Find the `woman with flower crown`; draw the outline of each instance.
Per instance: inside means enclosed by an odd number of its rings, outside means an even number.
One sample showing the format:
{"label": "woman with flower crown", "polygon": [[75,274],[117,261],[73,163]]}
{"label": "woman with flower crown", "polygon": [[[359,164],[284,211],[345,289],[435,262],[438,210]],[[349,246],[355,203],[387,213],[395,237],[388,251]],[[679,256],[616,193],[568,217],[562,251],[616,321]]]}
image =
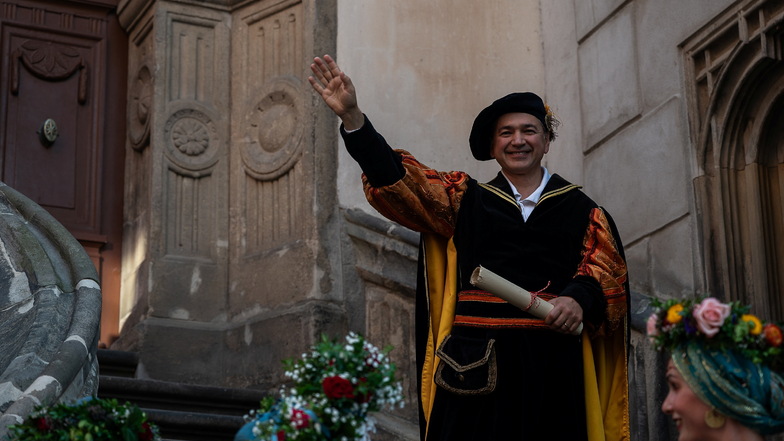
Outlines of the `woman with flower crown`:
{"label": "woman with flower crown", "polygon": [[662,411],[673,418],[679,433],[678,441],[730,441],[762,441],[764,436],[784,431],[784,379],[781,372],[784,367],[784,354],[782,350],[782,329],[779,324],[766,323],[748,312],[750,308],[735,302],[727,304],[710,297],[698,301],[686,300],[653,301],[657,311],[648,319],[647,332],[656,349],[671,351],[665,376],[670,390],[662,405]]}

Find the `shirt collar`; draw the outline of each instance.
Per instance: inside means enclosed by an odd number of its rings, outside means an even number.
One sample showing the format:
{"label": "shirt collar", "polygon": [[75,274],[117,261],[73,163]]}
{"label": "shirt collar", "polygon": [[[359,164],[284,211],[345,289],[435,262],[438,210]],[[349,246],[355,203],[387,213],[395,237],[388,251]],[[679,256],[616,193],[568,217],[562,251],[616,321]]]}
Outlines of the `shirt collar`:
{"label": "shirt collar", "polygon": [[540,199],[544,189],[548,182],[551,177],[551,175],[546,167],[542,167],[543,173],[542,180],[540,184],[531,194],[524,198],[518,191],[516,187],[512,183],[506,176],[502,171],[502,174],[507,181],[509,185],[512,190],[514,196],[518,203],[522,203],[522,201],[529,201],[535,205]]}

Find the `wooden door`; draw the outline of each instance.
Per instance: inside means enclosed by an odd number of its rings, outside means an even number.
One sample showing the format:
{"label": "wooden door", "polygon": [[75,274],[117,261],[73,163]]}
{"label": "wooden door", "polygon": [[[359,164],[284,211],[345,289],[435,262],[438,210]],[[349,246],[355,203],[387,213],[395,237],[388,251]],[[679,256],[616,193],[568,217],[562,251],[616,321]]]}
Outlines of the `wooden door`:
{"label": "wooden door", "polygon": [[78,239],[94,262],[101,278],[103,298],[101,342],[108,345],[118,334],[122,220],[126,66],[127,39],[117,22],[115,11],[118,0],[0,1],[0,33],[2,57],[0,69],[0,179],[44,207]]}

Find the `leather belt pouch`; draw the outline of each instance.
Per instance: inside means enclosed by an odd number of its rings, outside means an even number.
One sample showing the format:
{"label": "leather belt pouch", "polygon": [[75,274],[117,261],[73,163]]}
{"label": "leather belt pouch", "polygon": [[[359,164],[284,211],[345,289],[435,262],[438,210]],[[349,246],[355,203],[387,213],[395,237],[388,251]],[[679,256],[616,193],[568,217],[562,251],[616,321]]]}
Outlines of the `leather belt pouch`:
{"label": "leather belt pouch", "polygon": [[495,339],[475,339],[449,335],[444,340],[435,352],[441,361],[438,366],[434,379],[437,385],[453,393],[461,395],[482,395],[491,393],[495,389],[497,377],[497,369],[495,347]]}

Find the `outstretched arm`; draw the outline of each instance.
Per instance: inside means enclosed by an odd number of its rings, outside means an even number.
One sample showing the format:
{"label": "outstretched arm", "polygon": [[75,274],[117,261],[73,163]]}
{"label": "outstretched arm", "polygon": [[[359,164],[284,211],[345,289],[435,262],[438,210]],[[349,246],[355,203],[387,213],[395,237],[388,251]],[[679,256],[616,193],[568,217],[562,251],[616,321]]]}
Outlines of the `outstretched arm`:
{"label": "outstretched arm", "polygon": [[343,122],[341,133],[348,152],[360,166],[364,174],[366,196],[370,202],[381,214],[414,230],[432,232],[447,237],[452,236],[458,205],[467,185],[468,177],[463,172],[441,173],[420,164],[406,152],[393,150],[357,106],[356,90],[351,80],[338,66],[332,57],[326,55],[322,58],[316,57],[310,67],[313,74],[308,79],[313,88],[328,106]]}
{"label": "outstretched arm", "polygon": [[309,76],[308,79],[313,88],[330,108],[342,121],[345,129],[350,131],[361,128],[364,123],[364,116],[357,104],[356,91],[351,79],[342,71],[331,56],[326,55],[322,58],[318,57],[314,58],[314,63],[310,66],[314,76]]}

